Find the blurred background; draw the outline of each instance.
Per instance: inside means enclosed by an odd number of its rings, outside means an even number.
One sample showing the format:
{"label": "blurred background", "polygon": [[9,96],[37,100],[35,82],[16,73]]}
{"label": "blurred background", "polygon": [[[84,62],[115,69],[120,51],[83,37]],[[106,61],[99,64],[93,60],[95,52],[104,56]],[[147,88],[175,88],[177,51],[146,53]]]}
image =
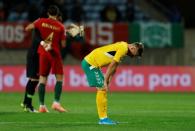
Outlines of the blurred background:
{"label": "blurred background", "polygon": [[195,18],[193,5],[195,4],[195,1],[191,0],[167,0],[169,1],[161,0],[18,0],[0,0],[0,66],[9,66],[26,65],[26,56],[27,50],[30,46],[32,41],[31,34],[24,31],[24,27],[30,22],[32,22],[41,16],[46,8],[53,3],[58,6],[62,12],[64,25],[67,25],[71,23],[76,23],[79,25],[84,25],[85,29],[85,34],[84,38],[80,37],[76,38],[67,38],[67,47],[62,51],[63,57],[64,65],[75,65],[79,66],[81,59],[93,49],[100,46],[120,41],[126,41],[130,43],[132,42],[139,41],[143,42],[146,48],[142,60],[125,58],[125,60],[121,63],[125,65],[154,66],[183,66],[181,67],[189,66],[193,67],[195,60]]}

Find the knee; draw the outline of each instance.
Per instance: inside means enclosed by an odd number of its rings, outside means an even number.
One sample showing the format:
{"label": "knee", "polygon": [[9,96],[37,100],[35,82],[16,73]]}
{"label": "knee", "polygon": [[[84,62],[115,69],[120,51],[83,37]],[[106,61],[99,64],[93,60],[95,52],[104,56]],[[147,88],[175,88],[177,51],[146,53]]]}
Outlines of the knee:
{"label": "knee", "polygon": [[56,75],[56,80],[59,81],[63,81],[63,75]]}
{"label": "knee", "polygon": [[97,91],[103,91],[107,92],[106,88],[104,87],[97,87]]}
{"label": "knee", "polygon": [[40,76],[39,80],[39,84],[40,83],[46,84],[47,80],[47,77]]}

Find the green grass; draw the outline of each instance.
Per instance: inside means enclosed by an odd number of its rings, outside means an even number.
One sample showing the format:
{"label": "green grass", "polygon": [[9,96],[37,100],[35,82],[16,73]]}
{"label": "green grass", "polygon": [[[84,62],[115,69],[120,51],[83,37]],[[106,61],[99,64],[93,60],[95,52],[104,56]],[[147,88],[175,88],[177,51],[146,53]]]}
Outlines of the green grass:
{"label": "green grass", "polygon": [[[64,92],[62,96],[61,102],[65,107],[69,109],[69,113],[59,113],[51,110],[50,108],[53,98],[53,93],[46,93],[46,103],[51,113],[43,114],[39,114],[27,113],[23,112],[20,106],[20,103],[23,97],[23,93],[0,93],[0,131],[67,131],[106,131],[110,130],[119,131],[174,131],[195,131],[195,94],[191,93],[153,93],[149,94],[145,93],[116,93],[108,94],[109,113],[109,117],[122,123],[110,126],[100,125],[97,124],[98,120],[96,109],[95,100],[95,93],[72,93]],[[36,94],[33,101],[35,107],[38,108],[38,103],[37,94]]]}

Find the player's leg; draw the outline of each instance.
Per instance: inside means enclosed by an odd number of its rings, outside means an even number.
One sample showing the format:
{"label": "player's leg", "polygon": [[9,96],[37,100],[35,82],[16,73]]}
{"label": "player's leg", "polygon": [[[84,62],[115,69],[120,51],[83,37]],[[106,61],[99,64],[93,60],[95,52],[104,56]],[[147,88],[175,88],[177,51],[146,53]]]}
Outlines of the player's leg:
{"label": "player's leg", "polygon": [[29,79],[26,86],[24,98],[23,103],[21,105],[24,109],[24,111],[31,112],[37,112],[32,105],[32,99],[34,95],[36,86],[37,86],[38,82],[38,81],[33,79]]}
{"label": "player's leg", "polygon": [[39,79],[30,79],[28,83],[27,84],[27,97],[29,100],[29,102],[27,102],[27,106],[30,105],[28,106],[32,105],[32,99],[35,93],[35,89],[37,86],[39,81],[37,80]]}
{"label": "player's leg", "polygon": [[[100,121],[99,119],[99,124],[106,124],[110,125],[115,124],[117,123],[108,118],[107,111],[108,108],[107,91],[104,87],[104,78],[103,74],[100,70],[95,72],[97,73],[95,74],[99,74],[98,76],[96,75],[96,83],[97,81],[96,85],[97,89],[96,98],[96,102],[98,114]],[[101,80],[101,82],[97,82],[99,81]]]}
{"label": "player's leg", "polygon": [[116,124],[116,123],[109,119],[108,120],[107,113],[107,92],[104,88],[104,78],[103,74],[99,68],[95,68],[87,63],[84,59],[82,62],[82,67],[87,77],[88,82],[90,87],[97,87],[96,102],[97,110],[98,114],[100,121],[99,119],[99,124]]}
{"label": "player's leg", "polygon": [[67,110],[61,106],[60,101],[60,99],[62,91],[63,75],[59,74],[56,74],[56,83],[54,91],[54,101],[52,105],[52,109],[53,109],[60,112],[67,112]]}
{"label": "player's leg", "polygon": [[117,123],[108,118],[107,113],[108,104],[107,103],[107,91],[104,89],[97,88],[96,101],[98,114],[100,121],[99,119],[99,124],[112,125]]}
{"label": "player's leg", "polygon": [[47,80],[47,75],[48,77],[51,67],[51,62],[47,55],[41,54],[39,57],[39,75],[40,73],[39,82],[38,90],[39,98],[39,104],[40,102],[39,112],[43,113],[45,112],[49,112],[45,105],[45,99],[44,101],[45,95],[45,88]]}
{"label": "player's leg", "polygon": [[44,100],[45,96],[45,88],[47,80],[47,77],[40,75],[39,82],[38,90],[39,98],[40,107],[39,108],[39,112],[43,113],[48,112],[49,112],[45,105],[45,98]]}
{"label": "player's leg", "polygon": [[97,89],[96,98],[96,102],[97,108],[99,119],[102,119],[107,118],[107,94],[106,90]]}
{"label": "player's leg", "polygon": [[52,109],[53,109],[60,112],[67,112],[67,110],[62,107],[60,103],[60,99],[62,91],[63,75],[63,66],[62,61],[60,56],[54,59],[53,60],[52,67],[52,71],[55,75],[56,79],[56,83],[54,91],[54,101],[52,105]]}
{"label": "player's leg", "polygon": [[32,105],[32,98],[34,94],[35,89],[38,83],[38,81],[34,81],[30,78],[29,77],[27,84],[26,85],[24,97],[23,104],[23,105],[27,106],[25,105]]}
{"label": "player's leg", "polygon": [[54,92],[55,96],[54,94],[54,100],[55,102],[59,102],[60,100],[60,98],[62,90],[62,85],[63,81],[62,83],[63,79],[63,75],[57,74],[56,77],[56,83]]}
{"label": "player's leg", "polygon": [[37,112],[32,105],[32,97],[34,96],[36,85],[37,87],[38,81],[38,71],[39,65],[38,54],[33,54],[30,52],[28,52],[27,57],[27,63],[26,68],[27,72],[27,76],[29,79],[26,85],[25,93],[23,103],[21,105],[24,109],[24,111],[31,112]]}

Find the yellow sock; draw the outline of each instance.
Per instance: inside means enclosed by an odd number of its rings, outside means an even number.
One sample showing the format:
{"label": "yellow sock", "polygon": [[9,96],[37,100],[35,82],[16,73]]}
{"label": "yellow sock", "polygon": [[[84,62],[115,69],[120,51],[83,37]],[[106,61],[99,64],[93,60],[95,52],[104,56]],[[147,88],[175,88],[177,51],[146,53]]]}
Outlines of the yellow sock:
{"label": "yellow sock", "polygon": [[96,100],[98,114],[100,119],[102,118],[106,118],[107,116],[107,92],[105,91],[99,91],[101,90],[97,91]]}

